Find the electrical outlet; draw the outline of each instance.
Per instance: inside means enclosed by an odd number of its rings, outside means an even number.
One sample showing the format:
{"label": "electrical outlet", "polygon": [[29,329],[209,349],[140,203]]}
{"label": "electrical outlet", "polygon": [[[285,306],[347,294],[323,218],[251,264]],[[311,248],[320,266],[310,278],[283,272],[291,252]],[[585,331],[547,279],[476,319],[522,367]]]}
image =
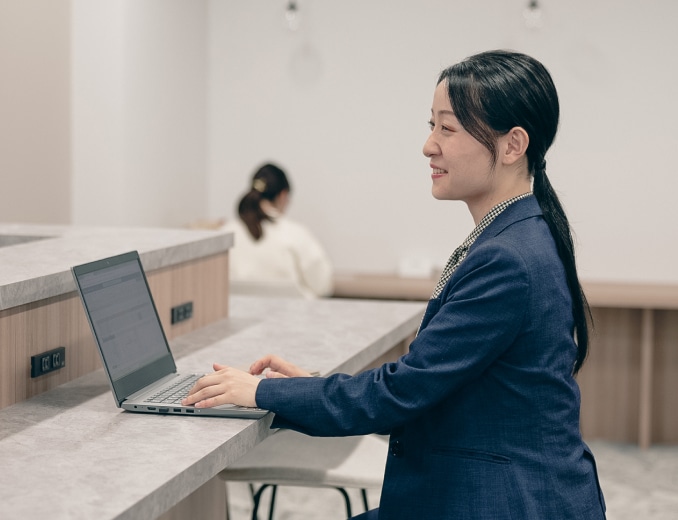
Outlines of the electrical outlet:
{"label": "electrical outlet", "polygon": [[35,378],[50,372],[63,368],[66,364],[65,347],[59,347],[57,348],[37,355],[31,356],[31,378]]}
{"label": "electrical outlet", "polygon": [[171,324],[179,323],[192,317],[193,311],[193,302],[188,302],[171,308]]}

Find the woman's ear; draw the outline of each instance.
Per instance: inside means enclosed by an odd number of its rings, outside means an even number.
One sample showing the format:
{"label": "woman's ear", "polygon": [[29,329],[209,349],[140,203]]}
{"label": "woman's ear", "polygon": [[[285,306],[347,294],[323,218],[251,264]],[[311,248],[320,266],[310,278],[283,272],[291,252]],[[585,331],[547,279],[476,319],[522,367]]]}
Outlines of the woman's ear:
{"label": "woman's ear", "polygon": [[501,157],[503,164],[508,165],[514,164],[525,156],[529,143],[529,137],[526,131],[521,127],[512,127],[504,136],[500,137],[503,142]]}

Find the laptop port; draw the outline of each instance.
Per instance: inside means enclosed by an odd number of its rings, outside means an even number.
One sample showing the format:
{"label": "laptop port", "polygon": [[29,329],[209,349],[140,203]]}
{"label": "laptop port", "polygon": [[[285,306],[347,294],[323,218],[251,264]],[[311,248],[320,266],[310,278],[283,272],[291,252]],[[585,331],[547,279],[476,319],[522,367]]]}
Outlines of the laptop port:
{"label": "laptop port", "polygon": [[169,412],[169,408],[159,408],[159,412],[162,413],[167,413]]}
{"label": "laptop port", "polygon": [[178,413],[182,412],[181,411],[181,409],[179,408],[173,408],[173,412]]}
{"label": "laptop port", "polygon": [[184,411],[186,411],[186,413],[194,413],[194,409],[190,408],[188,408]]}
{"label": "laptop port", "polygon": [[156,407],[154,407],[148,406],[147,409],[150,410],[154,410],[152,411],[156,410]]}

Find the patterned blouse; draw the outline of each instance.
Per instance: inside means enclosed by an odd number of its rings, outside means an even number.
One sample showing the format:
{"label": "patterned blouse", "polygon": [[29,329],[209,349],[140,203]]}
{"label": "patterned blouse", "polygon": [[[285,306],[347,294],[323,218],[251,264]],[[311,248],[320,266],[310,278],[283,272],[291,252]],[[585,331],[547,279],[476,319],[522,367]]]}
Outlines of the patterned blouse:
{"label": "patterned blouse", "polygon": [[515,202],[532,195],[532,193],[528,192],[505,201],[495,206],[484,216],[480,222],[462,244],[453,252],[443,270],[439,280],[436,285],[430,299],[434,299],[438,297],[458,266],[465,257],[470,247],[480,235],[489,225],[492,221],[508,207]]}

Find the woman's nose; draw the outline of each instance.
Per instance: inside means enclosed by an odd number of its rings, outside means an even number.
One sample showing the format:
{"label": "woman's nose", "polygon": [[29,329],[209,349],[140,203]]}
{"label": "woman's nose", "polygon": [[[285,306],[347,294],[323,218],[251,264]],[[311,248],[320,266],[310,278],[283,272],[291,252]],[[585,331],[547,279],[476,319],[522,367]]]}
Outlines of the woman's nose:
{"label": "woman's nose", "polygon": [[439,151],[439,147],[435,141],[433,132],[432,131],[426,140],[423,146],[423,153],[426,157],[430,157],[434,155]]}

